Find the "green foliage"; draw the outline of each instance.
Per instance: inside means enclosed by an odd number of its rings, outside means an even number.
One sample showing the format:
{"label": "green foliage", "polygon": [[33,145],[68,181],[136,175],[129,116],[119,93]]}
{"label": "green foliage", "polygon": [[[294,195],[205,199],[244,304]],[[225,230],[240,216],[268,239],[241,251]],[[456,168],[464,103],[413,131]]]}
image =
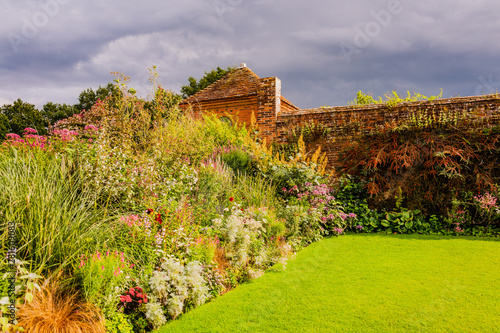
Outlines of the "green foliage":
{"label": "green foliage", "polygon": [[10,124],[9,119],[7,116],[2,113],[0,113],[0,142],[4,141],[5,139],[6,134],[11,132],[10,128]]}
{"label": "green foliage", "polygon": [[382,97],[378,97],[378,99],[374,99],[371,94],[366,94],[359,90],[356,97],[351,103],[350,101],[349,105],[357,105],[380,104],[385,104],[389,107],[394,107],[399,103],[417,101],[429,100],[429,101],[441,98],[443,90],[442,89],[439,95],[432,96],[428,97],[423,95],[419,93],[414,93],[412,96],[408,90],[406,97],[400,97],[397,93],[395,89],[389,93],[385,94],[385,100],[382,99]]}
{"label": "green foliage", "polygon": [[289,134],[289,141],[296,142],[302,136],[305,143],[313,142],[321,138],[327,137],[331,133],[331,128],[315,120],[310,120],[303,123],[294,126],[290,129]]}
{"label": "green foliage", "polygon": [[104,87],[99,86],[99,88],[94,91],[91,87],[81,92],[78,98],[78,103],[73,106],[77,110],[78,114],[84,110],[90,110],[97,101],[99,100],[103,101],[109,97],[118,98],[121,93],[119,87],[115,84],[110,82]]}
{"label": "green foliage", "polygon": [[234,69],[234,67],[228,67],[227,69],[223,69],[219,67],[215,68],[217,69],[213,69],[209,72],[205,72],[203,77],[198,81],[193,77],[189,77],[188,82],[189,80],[189,84],[181,87],[182,98],[186,98],[207,87],[221,78]]}
{"label": "green foliage", "polygon": [[49,126],[54,124],[58,121],[70,117],[79,111],[73,106],[65,104],[60,104],[49,102],[44,104],[41,111],[42,115],[46,121]]}
{"label": "green foliage", "polygon": [[245,207],[265,207],[272,208],[277,207],[278,204],[276,198],[277,187],[273,183],[259,176],[255,176],[248,174],[235,174],[233,184],[228,192],[228,195],[237,199],[242,202]]}
{"label": "green foliage", "polygon": [[113,333],[133,333],[133,326],[127,318],[127,316],[122,313],[117,312],[113,312],[108,316],[106,316],[105,324],[106,332]]}
{"label": "green foliage", "polygon": [[294,206],[286,206],[281,212],[280,217],[286,221],[287,231],[287,237],[295,239],[299,242],[301,246],[305,246],[313,242],[318,241],[323,238],[323,236],[327,234],[322,226],[321,219],[321,211],[317,209],[310,209],[301,205]]}
{"label": "green foliage", "polygon": [[167,119],[170,117],[175,117],[178,105],[182,98],[180,95],[164,89],[160,86],[155,88],[154,98],[150,101],[145,101],[144,107],[151,115],[152,122],[159,121],[162,119]]}
{"label": "green foliage", "polygon": [[380,220],[383,218],[383,214],[379,213],[377,209],[373,209],[369,207],[368,202],[369,195],[366,189],[366,182],[357,177],[347,174],[335,180],[333,186],[334,191],[333,195],[346,212],[351,212],[357,215],[356,225],[351,227],[350,229],[357,232],[369,232],[376,231],[380,224]]}
{"label": "green foliage", "polygon": [[236,148],[226,152],[222,153],[221,157],[223,162],[227,164],[235,173],[246,173],[250,166],[250,160],[251,162],[250,156],[247,152],[240,148]]}
{"label": "green foliage", "polygon": [[351,102],[349,102],[349,105],[363,105],[374,104],[378,104],[382,103],[382,99],[380,96],[378,100],[375,100],[371,94],[366,94],[361,91],[358,91],[355,99]]}
{"label": "green foliage", "polygon": [[[7,152],[0,152],[3,156],[0,160],[0,187],[4,190],[0,191],[0,218],[1,230],[7,230],[6,225],[9,221],[15,221],[18,226],[18,258],[30,262],[31,266],[29,270],[48,277],[55,272],[62,269],[67,269],[77,262],[78,250],[83,247],[87,248],[103,237],[102,231],[107,219],[105,207],[99,208],[95,207],[95,193],[84,190],[81,180],[77,174],[71,175],[71,164],[67,159],[43,153],[39,154],[25,154],[11,147]],[[3,245],[7,244],[7,232],[2,232],[1,241]],[[2,246],[4,250],[8,247]]]}
{"label": "green foliage", "polygon": [[38,134],[42,135],[47,134],[47,128],[48,124],[42,113],[33,105],[18,99],[12,104],[5,104],[0,109],[0,113],[7,117],[9,122],[8,128],[5,123],[5,117],[3,123],[4,131],[6,127],[11,132],[20,135],[22,134],[25,128],[31,127],[37,130]]}

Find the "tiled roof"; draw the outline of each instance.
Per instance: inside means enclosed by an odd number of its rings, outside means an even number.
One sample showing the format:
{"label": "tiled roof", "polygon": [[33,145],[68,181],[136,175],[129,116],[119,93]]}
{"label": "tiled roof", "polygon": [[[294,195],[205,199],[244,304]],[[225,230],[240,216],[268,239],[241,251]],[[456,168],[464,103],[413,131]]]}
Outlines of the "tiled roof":
{"label": "tiled roof", "polygon": [[300,109],[287,99],[285,97],[281,96],[281,101],[282,105],[285,104],[287,104],[289,109],[292,110],[300,110]]}
{"label": "tiled roof", "polygon": [[240,67],[228,73],[223,77],[206,88],[198,92],[181,102],[182,103],[189,103],[227,98],[231,97],[246,96],[256,94],[259,84],[260,78],[247,67]]}

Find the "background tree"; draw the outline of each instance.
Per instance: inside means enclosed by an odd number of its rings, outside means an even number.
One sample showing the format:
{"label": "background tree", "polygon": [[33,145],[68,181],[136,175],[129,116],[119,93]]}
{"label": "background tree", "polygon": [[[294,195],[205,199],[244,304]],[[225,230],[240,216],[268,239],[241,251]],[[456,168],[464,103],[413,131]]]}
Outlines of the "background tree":
{"label": "background tree", "polygon": [[22,135],[24,128],[30,127],[37,130],[38,134],[43,135],[47,134],[47,130],[48,122],[44,118],[39,110],[33,105],[19,99],[12,104],[6,104],[0,108],[0,113],[7,117],[10,129],[10,132]]}
{"label": "background tree", "polygon": [[209,72],[205,72],[204,76],[198,81],[193,77],[189,77],[188,82],[189,80],[189,85],[182,86],[181,91],[183,98],[186,98],[207,87],[221,78],[236,67],[227,67],[227,69],[223,69],[218,67]]}
{"label": "background tree", "polygon": [[0,142],[1,142],[6,139],[5,138],[6,134],[10,132],[10,126],[8,117],[3,114],[0,113]]}
{"label": "background tree", "polygon": [[108,83],[105,88],[100,86],[95,92],[91,87],[81,92],[78,98],[79,103],[74,105],[78,113],[84,110],[90,110],[95,103],[99,100],[103,100],[109,96],[116,96],[121,93],[120,89],[113,83]]}
{"label": "background tree", "polygon": [[70,117],[74,114],[78,112],[78,109],[74,106],[66,104],[62,104],[47,102],[43,107],[41,111],[42,115],[47,122],[49,126],[54,124],[58,121]]}

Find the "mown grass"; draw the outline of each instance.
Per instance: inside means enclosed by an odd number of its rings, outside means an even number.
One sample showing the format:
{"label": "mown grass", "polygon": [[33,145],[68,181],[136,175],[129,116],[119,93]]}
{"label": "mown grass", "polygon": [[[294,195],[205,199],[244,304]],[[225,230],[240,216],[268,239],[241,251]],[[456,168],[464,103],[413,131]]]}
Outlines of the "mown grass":
{"label": "mown grass", "polygon": [[500,243],[498,239],[488,239],[406,235],[367,235],[347,235],[315,243],[298,253],[297,258],[289,263],[285,272],[274,267],[259,279],[240,286],[225,295],[186,314],[156,332],[500,332]]}

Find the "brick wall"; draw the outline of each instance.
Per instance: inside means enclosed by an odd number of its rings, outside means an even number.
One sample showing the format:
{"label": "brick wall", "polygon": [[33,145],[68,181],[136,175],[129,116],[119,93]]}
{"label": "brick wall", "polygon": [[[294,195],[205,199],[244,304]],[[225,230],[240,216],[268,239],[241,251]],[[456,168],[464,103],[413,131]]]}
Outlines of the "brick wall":
{"label": "brick wall", "polygon": [[266,138],[268,142],[273,141],[276,135],[276,129],[277,117],[281,110],[281,81],[275,77],[270,78],[265,78],[261,80],[257,93],[257,113],[256,117],[260,135],[263,139]]}
{"label": "brick wall", "polygon": [[295,126],[299,126],[305,122],[312,121],[321,124],[330,130],[329,135],[308,144],[308,149],[315,150],[319,144],[327,154],[330,167],[339,166],[340,152],[354,143],[363,135],[376,130],[377,126],[383,126],[387,123],[407,119],[412,115],[426,114],[430,116],[465,114],[469,117],[480,119],[486,117],[495,123],[500,120],[500,96],[496,95],[465,97],[414,102],[401,103],[393,107],[382,104],[376,104],[360,106],[349,106],[309,109],[301,110],[281,95],[281,81],[276,77],[260,78],[247,67],[240,67],[229,73],[223,78],[187,99],[181,102],[180,106],[185,109],[191,107],[195,113],[208,112],[223,116],[232,116],[235,120],[250,126],[252,113],[254,112],[262,140],[266,138],[268,142],[286,143],[289,138],[289,130]]}
{"label": "brick wall", "polygon": [[407,119],[412,115],[425,114],[435,116],[446,114],[451,116],[460,114],[477,119],[488,117],[491,123],[500,123],[500,96],[494,95],[486,96],[463,97],[430,101],[409,102],[400,104],[391,108],[383,104],[377,104],[361,106],[335,107],[311,109],[280,113],[277,118],[275,140],[280,143],[288,142],[290,128],[311,121],[319,123],[330,129],[330,134],[307,145],[309,150],[315,150],[319,144],[327,154],[330,167],[338,166],[340,152],[354,143],[364,134],[372,133],[378,126],[395,121]]}
{"label": "brick wall", "polygon": [[[257,94],[237,97],[232,97],[220,99],[205,101],[198,103],[192,103],[190,105],[195,114],[199,114],[203,112],[215,114],[220,117],[225,116],[231,116],[236,121],[249,127],[251,123],[251,116],[253,111],[257,115]],[[186,104],[181,104],[180,107],[185,109],[189,106]]]}

